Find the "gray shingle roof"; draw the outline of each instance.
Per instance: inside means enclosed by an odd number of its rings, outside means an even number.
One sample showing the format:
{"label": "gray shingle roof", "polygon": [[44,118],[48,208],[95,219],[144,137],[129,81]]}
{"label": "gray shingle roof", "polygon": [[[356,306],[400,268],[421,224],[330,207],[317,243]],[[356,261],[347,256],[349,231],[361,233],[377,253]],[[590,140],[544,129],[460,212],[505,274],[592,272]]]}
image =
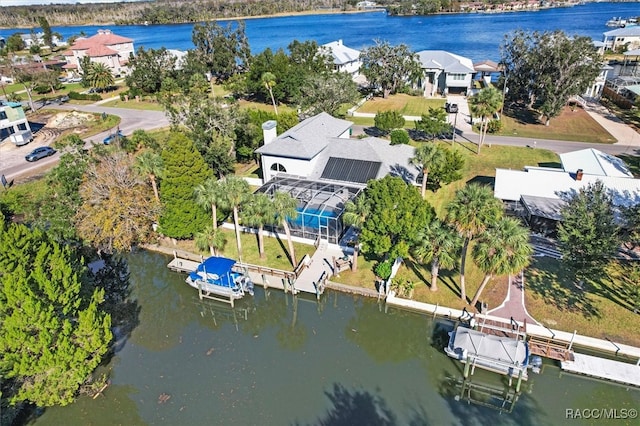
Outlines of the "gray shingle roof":
{"label": "gray shingle roof", "polygon": [[328,139],[332,138],[336,138],[345,132],[352,126],[351,122],[344,120],[335,118],[324,112],[305,120],[279,136],[273,141],[257,149],[257,153],[289,158],[310,159],[314,157],[326,148]]}

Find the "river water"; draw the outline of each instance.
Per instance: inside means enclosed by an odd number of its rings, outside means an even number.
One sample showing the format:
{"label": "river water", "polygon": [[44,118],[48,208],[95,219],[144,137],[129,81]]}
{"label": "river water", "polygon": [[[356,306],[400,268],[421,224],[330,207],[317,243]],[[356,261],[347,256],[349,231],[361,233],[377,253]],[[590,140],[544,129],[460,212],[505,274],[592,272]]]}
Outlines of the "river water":
{"label": "river water", "polygon": [[[241,301],[232,309],[220,304],[198,300],[196,291],[184,282],[185,275],[171,272],[166,268],[169,258],[159,254],[144,252],[129,256],[132,285],[139,304],[139,324],[128,339],[120,342],[118,351],[105,370],[110,373],[111,386],[95,400],[84,397],[68,407],[47,409],[32,425],[308,425],[556,425],[566,423],[566,410],[585,409],[631,409],[640,407],[640,391],[562,374],[553,363],[545,364],[542,374],[530,376],[510,414],[459,399],[463,365],[445,356],[443,350],[445,333],[434,333],[434,322],[427,316],[394,309],[385,312],[384,306],[376,300],[329,292],[318,302],[313,298],[291,296],[278,291],[265,292],[259,287],[255,296]],[[477,370],[471,382],[504,393],[506,388],[502,376]]]}
{"label": "river water", "polygon": [[[546,31],[560,29],[571,35],[589,36],[595,40],[602,40],[602,33],[612,29],[605,26],[606,21],[614,17],[630,17],[640,15],[640,6],[636,3],[606,3],[602,2],[530,12],[483,14],[457,14],[411,17],[392,17],[383,12],[349,14],[311,15],[250,19],[246,20],[246,32],[253,53],[259,53],[268,47],[272,49],[285,48],[293,40],[314,40],[321,44],[340,39],[348,46],[359,49],[372,45],[375,39],[386,40],[393,44],[406,43],[415,51],[426,49],[445,50],[468,57],[475,61],[486,59],[500,60],[499,47],[506,34],[517,29],[529,31]],[[194,48],[191,39],[193,24],[129,26],[109,26],[115,33],[134,39],[135,47],[156,48],[162,47],[185,50]],[[103,26],[77,26],[73,27],[53,27],[64,39],[82,32],[90,36]],[[1,29],[0,36],[7,38],[18,29]],[[30,30],[21,29],[25,34]]]}

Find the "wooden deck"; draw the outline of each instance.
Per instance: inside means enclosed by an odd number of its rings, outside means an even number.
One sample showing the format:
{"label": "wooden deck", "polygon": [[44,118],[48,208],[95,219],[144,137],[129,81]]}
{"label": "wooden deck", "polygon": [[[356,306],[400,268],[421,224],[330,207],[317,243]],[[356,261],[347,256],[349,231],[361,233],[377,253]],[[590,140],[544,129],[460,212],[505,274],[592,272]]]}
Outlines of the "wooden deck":
{"label": "wooden deck", "polygon": [[625,385],[640,387],[640,366],[632,364],[602,358],[598,357],[575,353],[573,361],[561,361],[561,370],[573,373],[614,382]]}
{"label": "wooden deck", "polygon": [[574,352],[569,348],[569,344],[563,344],[555,343],[550,339],[542,339],[533,337],[529,339],[529,347],[531,355],[536,355],[560,361],[572,361],[574,358]]}

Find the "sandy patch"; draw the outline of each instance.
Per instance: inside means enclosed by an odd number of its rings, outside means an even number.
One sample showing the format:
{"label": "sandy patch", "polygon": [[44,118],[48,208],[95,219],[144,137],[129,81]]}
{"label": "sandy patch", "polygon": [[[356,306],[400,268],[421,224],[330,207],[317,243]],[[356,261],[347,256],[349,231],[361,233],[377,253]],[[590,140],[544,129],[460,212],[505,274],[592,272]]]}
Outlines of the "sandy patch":
{"label": "sandy patch", "polygon": [[66,129],[83,126],[87,125],[89,122],[94,120],[93,114],[75,111],[71,112],[66,112],[58,113],[47,121],[46,126],[49,127],[62,129]]}

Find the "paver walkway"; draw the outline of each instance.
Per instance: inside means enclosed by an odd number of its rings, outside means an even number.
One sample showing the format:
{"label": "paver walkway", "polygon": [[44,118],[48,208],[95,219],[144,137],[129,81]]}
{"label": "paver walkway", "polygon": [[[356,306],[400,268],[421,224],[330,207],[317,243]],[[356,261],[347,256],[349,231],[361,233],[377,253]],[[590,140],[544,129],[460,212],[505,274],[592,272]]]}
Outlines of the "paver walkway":
{"label": "paver walkway", "polygon": [[527,324],[532,324],[541,325],[526,311],[524,296],[524,278],[523,271],[514,276],[509,275],[509,282],[508,291],[504,301],[501,305],[487,312],[491,315],[501,317],[509,320],[512,318],[517,321],[526,321]]}

